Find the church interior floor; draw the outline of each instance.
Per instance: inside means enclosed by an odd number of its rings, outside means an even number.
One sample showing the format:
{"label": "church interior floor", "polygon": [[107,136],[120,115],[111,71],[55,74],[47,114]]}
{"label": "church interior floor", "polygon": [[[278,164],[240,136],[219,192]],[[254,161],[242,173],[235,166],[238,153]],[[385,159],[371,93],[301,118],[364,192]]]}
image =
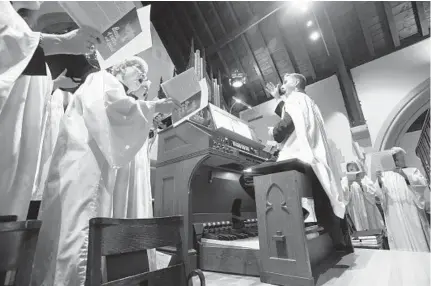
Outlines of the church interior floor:
{"label": "church interior floor", "polygon": [[[355,249],[355,253],[344,257],[339,262],[324,273],[320,275],[316,285],[325,286],[420,286],[430,286],[430,253],[377,250]],[[207,286],[213,286],[217,285],[226,286],[264,286],[269,284],[261,283],[259,277],[252,277],[209,272],[204,272],[206,278]],[[196,279],[192,285],[199,285]]]}

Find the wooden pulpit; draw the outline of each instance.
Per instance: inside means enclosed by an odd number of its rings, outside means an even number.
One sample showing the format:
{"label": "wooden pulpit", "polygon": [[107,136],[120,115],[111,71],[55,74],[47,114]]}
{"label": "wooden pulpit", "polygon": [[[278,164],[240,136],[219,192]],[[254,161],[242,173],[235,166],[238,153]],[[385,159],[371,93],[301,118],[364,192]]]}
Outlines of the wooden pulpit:
{"label": "wooden pulpit", "polygon": [[[318,182],[310,166],[298,160],[287,160],[282,162],[267,164],[253,168],[258,224],[261,266],[261,281],[270,284],[296,286],[315,285],[315,280],[323,266],[336,259],[353,251],[346,225],[334,215],[328,198]],[[305,197],[313,197],[315,204],[315,210],[320,230],[310,235],[305,227],[301,200]]]}

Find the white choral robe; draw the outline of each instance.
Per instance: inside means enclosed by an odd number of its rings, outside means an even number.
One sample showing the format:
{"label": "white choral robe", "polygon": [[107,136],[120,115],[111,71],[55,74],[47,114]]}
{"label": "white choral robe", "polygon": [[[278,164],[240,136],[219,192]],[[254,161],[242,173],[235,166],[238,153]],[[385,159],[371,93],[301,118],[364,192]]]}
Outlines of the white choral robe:
{"label": "white choral robe", "polygon": [[381,198],[384,212],[389,244],[391,250],[422,252],[430,252],[430,234],[429,236],[430,228],[424,210],[424,193],[427,189],[426,179],[422,175],[416,168],[405,168],[403,170],[407,177],[411,185],[408,186],[403,176],[393,171],[387,171],[382,173],[382,182],[383,182]]}
{"label": "white choral robe", "polygon": [[[59,131],[61,119],[65,112],[64,110],[65,102],[65,95],[69,98],[73,96],[71,93],[58,89],[50,96],[44,117],[43,124],[42,140],[39,153],[38,168],[35,182],[32,193],[32,200],[42,200],[43,191],[48,173],[53,151],[56,143]],[[70,100],[66,101],[70,103]]]}
{"label": "white choral robe", "polygon": [[[154,141],[154,136],[152,139],[148,138],[141,150],[137,154],[133,160],[129,165],[118,170],[113,195],[113,217],[122,219],[127,218],[132,219],[149,218],[153,218],[152,195],[151,191],[150,168],[150,159],[149,154],[151,146]],[[156,250],[148,250],[148,257],[150,269],[152,271],[157,270],[156,259]]]}
{"label": "white choral robe", "polygon": [[296,158],[310,165],[319,180],[331,203],[334,214],[340,218],[344,218],[345,212],[345,203],[341,185],[341,178],[338,172],[337,162],[334,161],[334,157],[329,147],[325,130],[323,118],[317,106],[306,94],[298,92],[293,92],[284,99],[285,104],[284,109],[291,117],[295,127],[294,131],[285,141],[281,143],[281,149],[278,157],[278,161]]}
{"label": "white choral robe", "polygon": [[358,231],[374,229],[385,229],[383,218],[376,204],[376,199],[377,193],[374,183],[366,176],[361,179],[359,184],[356,180],[349,185],[348,179],[345,176],[342,180],[342,186],[344,190],[347,203],[347,210],[354,223],[356,230]]}
{"label": "white choral robe", "polygon": [[47,66],[47,76],[29,76],[21,75],[30,61],[39,43],[40,33],[32,32],[26,23],[16,12],[8,1],[0,2],[0,146],[0,215],[17,215],[19,220],[25,220],[27,215],[36,173],[39,149],[42,135],[43,116],[47,100],[51,93],[53,83]]}
{"label": "white choral robe", "polygon": [[37,286],[71,286],[84,285],[85,281],[88,246],[89,220],[95,217],[112,217],[113,207],[112,199],[118,169],[129,165],[146,142],[153,118],[154,104],[150,102],[135,100],[127,96],[121,83],[109,73],[101,71],[88,76],[85,82],[75,93],[75,97],[61,121],[60,130],[53,154],[43,194],[42,212],[40,217],[42,224],[35,256],[32,285]]}

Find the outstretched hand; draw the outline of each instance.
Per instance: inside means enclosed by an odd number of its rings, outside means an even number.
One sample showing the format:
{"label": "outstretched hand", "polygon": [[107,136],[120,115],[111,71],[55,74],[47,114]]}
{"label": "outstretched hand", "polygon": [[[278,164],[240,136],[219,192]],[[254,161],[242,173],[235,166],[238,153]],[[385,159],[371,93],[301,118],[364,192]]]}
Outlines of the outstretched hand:
{"label": "outstretched hand", "polygon": [[64,54],[72,54],[76,55],[93,53],[99,44],[103,43],[103,36],[99,32],[92,28],[88,27],[83,27],[74,30],[62,35],[62,39],[65,49]]}
{"label": "outstretched hand", "polygon": [[265,90],[273,97],[277,99],[280,97],[279,90],[279,84],[276,85],[276,87],[273,83],[269,82],[270,83],[267,83]]}
{"label": "outstretched hand", "polygon": [[166,98],[164,99],[158,100],[155,105],[155,112],[157,113],[161,113],[166,115],[171,113],[173,110],[175,105],[172,99]]}

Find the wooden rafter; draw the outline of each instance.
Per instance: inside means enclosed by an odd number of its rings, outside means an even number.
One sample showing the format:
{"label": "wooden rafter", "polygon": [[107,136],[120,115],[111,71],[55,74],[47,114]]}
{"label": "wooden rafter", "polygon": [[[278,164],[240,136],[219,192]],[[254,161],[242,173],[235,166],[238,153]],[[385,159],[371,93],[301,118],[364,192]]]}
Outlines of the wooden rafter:
{"label": "wooden rafter", "polygon": [[[237,25],[237,28],[232,31],[232,32],[228,34],[222,39],[216,43],[208,47],[207,51],[209,56],[210,55],[216,52],[221,48],[227,44],[231,42],[242,35],[247,31],[256,25],[260,22],[273,14],[279,10],[287,4],[282,4],[275,2],[263,13],[254,17],[247,22],[243,25]],[[225,2],[230,6],[230,2]]]}
{"label": "wooden rafter", "polygon": [[304,33],[298,32],[304,30],[301,28],[299,28],[299,24],[297,19],[295,17],[294,24],[294,28],[292,29],[296,39],[298,39],[298,43],[297,43],[299,47],[302,52],[302,56],[306,63],[308,69],[311,74],[312,80],[316,80],[317,76],[316,71],[314,67],[308,51],[307,47],[305,43],[306,38]]}
{"label": "wooden rafter", "polygon": [[[199,36],[199,35],[194,27],[194,26],[186,11],[185,12],[183,4],[179,4],[181,5],[177,5],[178,9],[183,15],[183,16],[191,30],[193,34],[198,42],[199,47],[201,48],[205,47],[204,46]],[[173,4],[172,2],[171,6]]]}
{"label": "wooden rafter", "polygon": [[384,10],[386,19],[389,29],[390,34],[394,45],[395,47],[396,48],[400,46],[400,39],[399,35],[394,18],[394,16],[392,10],[391,2],[383,2]]}
{"label": "wooden rafter", "polygon": [[[241,34],[240,36],[246,49],[248,53],[252,58],[253,62],[253,67],[258,76],[263,89],[264,91],[266,85],[262,72],[259,66],[254,53],[251,48],[249,43],[246,38],[244,34]],[[225,2],[227,6],[232,18],[235,23],[236,26],[239,26],[239,22],[236,15],[231,3],[229,2]]]}
{"label": "wooden rafter", "polygon": [[[199,17],[203,23],[204,25],[204,27],[209,36],[212,43],[216,42],[215,41],[214,35],[209,27],[207,22],[200,9],[196,1],[193,2],[194,7],[197,12]],[[229,68],[223,56],[219,50],[217,53],[217,54],[220,59],[221,62],[225,71],[225,73],[229,75],[230,71],[229,72]]]}
{"label": "wooden rafter", "polygon": [[[227,33],[226,28],[223,23],[217,10],[214,4],[210,0],[209,4],[213,10],[218,24],[221,28],[224,35]],[[244,73],[246,73],[244,67],[239,59],[239,58],[236,52],[233,47],[229,44],[228,45],[228,46],[234,57],[237,65],[242,71]],[[246,87],[250,92],[252,96],[254,101],[257,102],[257,96],[254,90],[247,85],[246,86]]]}
{"label": "wooden rafter", "polygon": [[425,14],[424,3],[420,1],[413,1],[412,4],[413,9],[415,17],[416,24],[418,28],[419,33],[420,32],[422,36],[428,36],[429,34],[429,22],[427,19]]}
{"label": "wooden rafter", "polygon": [[319,28],[327,50],[331,59],[334,63],[339,81],[345,105],[349,116],[351,127],[363,125],[365,121],[353,81],[350,76],[349,70],[347,68],[339,46],[329,17],[322,3],[314,2],[313,11],[317,24]]}
{"label": "wooden rafter", "polygon": [[[162,33],[160,34],[165,34],[165,38],[168,43],[167,42],[167,46],[175,47],[173,49],[169,49],[170,51],[174,51],[179,55],[178,59],[180,59],[182,63],[184,70],[187,66],[187,61],[185,57],[180,51],[180,49],[176,48],[177,46],[178,48],[178,44],[169,32],[165,32],[167,33]],[[158,22],[162,25],[163,25],[165,31],[169,31],[169,29],[166,24],[165,21],[162,21]],[[172,46],[168,44],[172,42]],[[174,59],[177,57],[170,57]]]}
{"label": "wooden rafter", "polygon": [[366,10],[364,6],[368,4],[366,3],[354,2],[354,7],[360,23],[362,31],[368,50],[371,57],[375,57],[375,52],[371,34],[368,25],[370,17],[368,16],[369,14]]}
{"label": "wooden rafter", "polygon": [[186,53],[188,52],[188,48],[190,44],[187,40],[187,38],[184,32],[184,31],[181,26],[177,19],[177,18],[174,13],[173,9],[171,5],[167,5],[167,8],[171,14],[172,19],[173,18],[175,25],[177,28],[177,30],[180,30],[181,35],[179,35],[179,38],[181,38],[183,45],[186,51]]}
{"label": "wooden rafter", "polygon": [[[283,82],[282,77],[275,63],[272,55],[270,50],[269,52],[268,45],[261,30],[259,26],[259,23],[257,23],[256,26],[262,40],[264,44],[265,49],[268,55],[269,62],[271,66],[274,71],[278,76],[281,82],[282,80]],[[250,16],[254,17],[254,14],[252,10],[249,2],[246,2],[246,5],[248,13]]]}
{"label": "wooden rafter", "polygon": [[295,73],[300,73],[299,66],[295,59],[293,51],[291,47],[291,45],[288,39],[286,38],[284,33],[282,33],[280,29],[281,25],[278,15],[276,17],[276,21],[277,25],[276,26],[277,32],[282,40],[283,46],[288,57],[288,60],[293,69]]}

